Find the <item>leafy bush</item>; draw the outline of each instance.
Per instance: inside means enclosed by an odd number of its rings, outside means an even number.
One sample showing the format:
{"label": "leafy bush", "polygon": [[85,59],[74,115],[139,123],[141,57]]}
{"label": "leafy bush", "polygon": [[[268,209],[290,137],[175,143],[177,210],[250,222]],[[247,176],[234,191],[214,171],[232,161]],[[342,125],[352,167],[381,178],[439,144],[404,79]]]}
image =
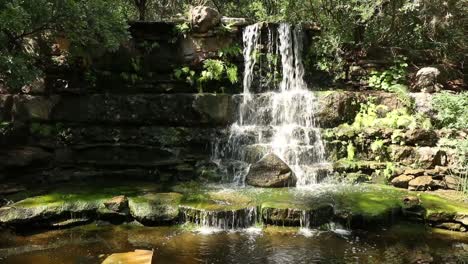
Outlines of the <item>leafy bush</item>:
{"label": "leafy bush", "polygon": [[383,105],[376,105],[371,102],[366,102],[368,103],[361,104],[361,108],[359,113],[357,114],[353,123],[351,126],[356,129],[359,129],[367,127],[386,127],[398,129],[407,128],[414,128],[419,127],[426,128],[430,128],[431,126],[430,120],[426,117],[420,114],[413,115],[405,108],[401,108],[393,110],[389,112],[387,107]]}
{"label": "leafy bush", "polygon": [[440,127],[456,128],[459,129],[468,128],[468,92],[464,92],[457,95],[446,92],[442,92],[435,95],[432,101],[433,107],[437,112],[437,125]]}
{"label": "leafy bush", "polygon": [[395,65],[391,66],[389,69],[382,71],[372,71],[368,80],[368,85],[372,88],[380,90],[391,91],[393,86],[401,85],[405,84],[406,80],[406,72],[408,65],[406,58],[402,57],[404,58],[399,58],[395,61]]}

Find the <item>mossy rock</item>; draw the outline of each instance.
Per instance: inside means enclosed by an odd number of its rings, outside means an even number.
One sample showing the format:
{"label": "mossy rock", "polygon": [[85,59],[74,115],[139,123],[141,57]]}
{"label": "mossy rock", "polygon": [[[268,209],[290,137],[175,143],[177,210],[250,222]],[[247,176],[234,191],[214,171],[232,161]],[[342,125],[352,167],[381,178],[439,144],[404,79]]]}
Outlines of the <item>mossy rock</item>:
{"label": "mossy rock", "polygon": [[138,221],[146,225],[149,225],[176,222],[178,218],[179,212],[179,205],[182,198],[182,195],[178,193],[151,193],[140,196],[129,198],[129,206],[131,215]]}

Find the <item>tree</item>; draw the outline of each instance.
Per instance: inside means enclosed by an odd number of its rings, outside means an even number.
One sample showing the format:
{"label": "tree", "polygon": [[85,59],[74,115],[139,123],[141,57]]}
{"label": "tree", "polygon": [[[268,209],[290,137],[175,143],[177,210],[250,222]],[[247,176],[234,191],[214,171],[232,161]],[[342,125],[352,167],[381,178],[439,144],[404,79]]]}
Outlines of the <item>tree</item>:
{"label": "tree", "polygon": [[115,1],[109,0],[0,0],[0,81],[10,88],[17,89],[38,77],[42,72],[46,63],[53,63],[50,56],[53,51],[53,45],[59,39],[65,40],[67,57],[82,56],[94,52],[117,49],[124,39],[128,38],[127,24],[121,5],[115,5]]}

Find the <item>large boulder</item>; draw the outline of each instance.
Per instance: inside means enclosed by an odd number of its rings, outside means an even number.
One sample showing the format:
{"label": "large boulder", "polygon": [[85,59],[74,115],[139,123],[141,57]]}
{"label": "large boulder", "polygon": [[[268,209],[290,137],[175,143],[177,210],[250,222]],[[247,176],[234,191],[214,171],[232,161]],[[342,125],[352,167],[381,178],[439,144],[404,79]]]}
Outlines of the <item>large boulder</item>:
{"label": "large boulder", "polygon": [[282,187],[295,186],[297,180],[294,174],[288,165],[276,155],[271,153],[267,155],[260,160],[256,163],[252,165],[246,178],[247,184],[258,187]]}
{"label": "large boulder", "polygon": [[416,74],[413,86],[413,90],[417,91],[421,91],[431,93],[435,92],[440,90],[443,86],[444,85],[440,84],[441,73],[438,68],[432,67],[424,67],[419,70]]}
{"label": "large boulder", "polygon": [[393,179],[392,178],[391,184],[396,187],[403,188],[408,188],[408,183],[415,178],[413,177],[415,176],[407,175],[401,175],[399,176],[398,176]]}
{"label": "large boulder", "polygon": [[210,7],[204,6],[195,6],[191,11],[191,20],[192,28],[195,32],[200,33],[205,33],[212,29],[218,25],[219,25],[221,21],[221,17],[218,11]]}

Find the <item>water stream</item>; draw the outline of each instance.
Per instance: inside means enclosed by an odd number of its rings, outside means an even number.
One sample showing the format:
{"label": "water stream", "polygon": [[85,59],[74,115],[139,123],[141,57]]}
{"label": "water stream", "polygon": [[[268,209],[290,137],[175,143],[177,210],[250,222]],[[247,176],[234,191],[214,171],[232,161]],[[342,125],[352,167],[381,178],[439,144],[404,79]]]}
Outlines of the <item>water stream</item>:
{"label": "water stream", "polygon": [[[225,171],[230,176],[230,180],[239,186],[245,186],[245,178],[251,164],[257,161],[266,154],[274,153],[289,165],[297,177],[297,187],[303,187],[315,184],[325,177],[331,166],[326,161],[324,153],[324,146],[314,114],[317,106],[317,99],[304,81],[304,68],[302,62],[302,43],[303,33],[300,26],[293,26],[282,22],[275,28],[267,27],[267,38],[261,37],[263,24],[256,24],[246,27],[243,33],[245,69],[243,83],[243,92],[240,96],[237,121],[231,126],[228,140],[221,146],[217,146],[213,154],[213,158]],[[262,39],[266,39],[266,43],[262,43]]]}

